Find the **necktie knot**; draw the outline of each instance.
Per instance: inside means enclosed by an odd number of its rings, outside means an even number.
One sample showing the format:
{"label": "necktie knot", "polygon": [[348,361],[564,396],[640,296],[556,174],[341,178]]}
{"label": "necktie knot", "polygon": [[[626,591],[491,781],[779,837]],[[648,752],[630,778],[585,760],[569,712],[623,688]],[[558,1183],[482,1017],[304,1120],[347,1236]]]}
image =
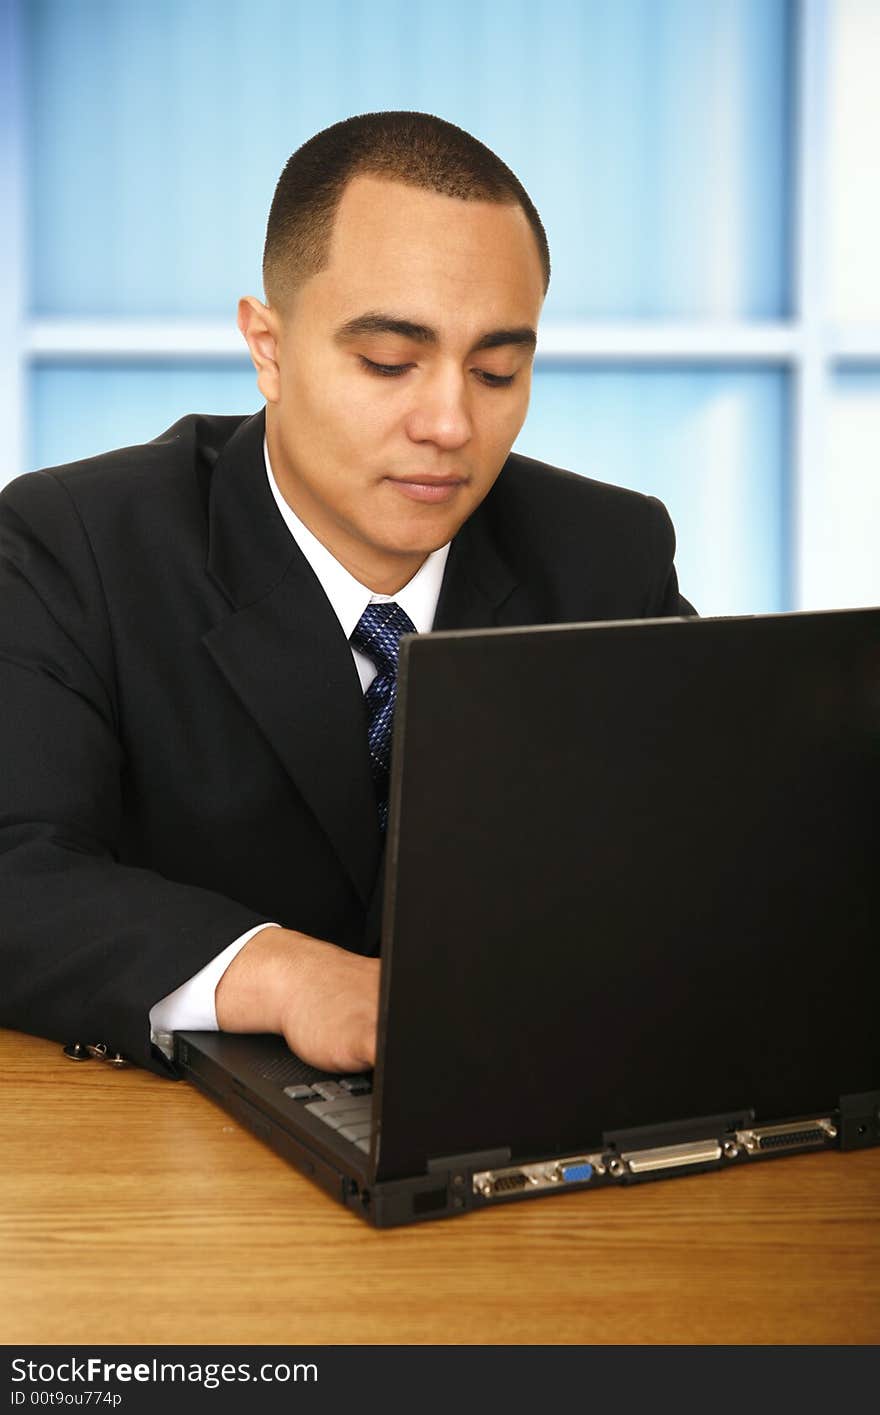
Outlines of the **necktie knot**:
{"label": "necktie knot", "polygon": [[395,675],[399,654],[399,640],[403,634],[416,632],[414,624],[395,601],[368,604],[351,636],[351,645],[371,659],[380,675]]}

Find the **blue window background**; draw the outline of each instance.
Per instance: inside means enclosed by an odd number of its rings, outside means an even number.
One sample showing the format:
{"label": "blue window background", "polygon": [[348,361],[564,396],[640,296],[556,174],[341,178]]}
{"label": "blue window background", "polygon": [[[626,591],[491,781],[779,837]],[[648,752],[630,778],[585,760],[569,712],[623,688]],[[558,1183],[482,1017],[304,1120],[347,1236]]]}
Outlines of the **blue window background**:
{"label": "blue window background", "polygon": [[[233,327],[238,295],[259,293],[263,231],[274,184],[289,153],[316,130],[352,113],[385,107],[430,110],[466,127],[500,153],[528,188],[547,226],[554,266],[531,409],[517,448],[532,456],[661,496],[674,516],[682,587],[703,613],[772,612],[812,601],[834,603],[834,565],[817,550],[809,576],[796,566],[799,500],[794,480],[797,356],[759,352],[761,330],[796,330],[796,149],[803,126],[794,62],[813,0],[452,0],[331,0],[319,6],[282,0],[155,0],[147,7],[116,0],[34,0],[20,9],[25,240],[24,324],[34,332],[25,362],[26,466],[48,465],[151,437],[187,411],[250,412],[261,404],[243,344],[213,344],[216,329]],[[159,355],[133,347],[119,357],[117,331],[151,329],[157,320],[171,332]],[[875,571],[863,553],[864,569],[837,598],[880,598]],[[202,321],[205,347],[169,348],[179,321]],[[725,357],[724,336],[756,333],[756,356]],[[683,357],[677,331],[695,326],[707,333],[707,348]],[[639,331],[660,330],[660,347],[643,359]],[[851,482],[858,498],[877,494],[869,471]],[[622,330],[628,331],[630,357],[608,353]],[[558,331],[567,331],[566,357],[558,357]],[[848,388],[841,372],[828,401]]]}
{"label": "blue window background", "polygon": [[498,151],[520,176],[543,215],[555,262],[546,317],[777,316],[788,310],[787,207],[790,18],[787,0],[451,0],[442,5],[404,0],[334,0],[319,6],[263,0],[153,0],[149,7],[112,0],[39,0],[28,8],[33,224],[31,309],[56,314],[229,314],[238,295],[258,285],[262,235],[274,185],[289,153],[315,131],[352,113],[392,107],[429,110],[462,125]]}

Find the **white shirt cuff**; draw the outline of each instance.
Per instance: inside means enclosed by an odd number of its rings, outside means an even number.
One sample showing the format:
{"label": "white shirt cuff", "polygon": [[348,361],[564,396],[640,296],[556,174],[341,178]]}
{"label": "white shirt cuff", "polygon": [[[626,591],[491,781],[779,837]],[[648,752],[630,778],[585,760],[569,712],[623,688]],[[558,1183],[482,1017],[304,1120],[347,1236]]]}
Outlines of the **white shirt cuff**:
{"label": "white shirt cuff", "polygon": [[251,938],[266,927],[282,927],[278,924],[266,922],[259,924],[239,937],[206,965],[199,972],[153,1006],[149,1014],[152,1041],[170,1059],[173,1053],[173,1032],[181,1030],[218,1030],[215,1002],[215,991],[221,977],[238,953]]}

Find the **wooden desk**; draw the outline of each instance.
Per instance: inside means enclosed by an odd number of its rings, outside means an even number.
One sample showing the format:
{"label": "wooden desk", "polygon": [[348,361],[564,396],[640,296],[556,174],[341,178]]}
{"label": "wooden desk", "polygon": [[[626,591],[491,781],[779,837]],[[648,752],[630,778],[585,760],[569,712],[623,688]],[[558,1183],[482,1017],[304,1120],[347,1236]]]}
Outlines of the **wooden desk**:
{"label": "wooden desk", "polygon": [[0,1031],[0,1274],[0,1340],[9,1343],[545,1343],[874,1343],[880,1340],[880,1150],[798,1156],[743,1169],[620,1189],[575,1194],[379,1233],[344,1211],[187,1085],[167,1082],[141,1071],[67,1061],[56,1044]]}

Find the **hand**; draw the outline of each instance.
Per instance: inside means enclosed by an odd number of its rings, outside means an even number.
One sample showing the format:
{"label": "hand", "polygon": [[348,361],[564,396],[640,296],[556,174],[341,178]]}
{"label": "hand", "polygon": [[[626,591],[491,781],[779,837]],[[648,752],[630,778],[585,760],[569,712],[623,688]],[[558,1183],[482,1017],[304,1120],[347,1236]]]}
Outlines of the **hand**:
{"label": "hand", "polygon": [[219,1029],[234,1032],[277,1032],[284,1036],[289,1047],[303,1060],[323,1070],[342,1073],[369,1069],[375,1062],[379,983],[379,959],[363,957],[301,933],[269,926],[247,942],[223,974],[214,994]]}

